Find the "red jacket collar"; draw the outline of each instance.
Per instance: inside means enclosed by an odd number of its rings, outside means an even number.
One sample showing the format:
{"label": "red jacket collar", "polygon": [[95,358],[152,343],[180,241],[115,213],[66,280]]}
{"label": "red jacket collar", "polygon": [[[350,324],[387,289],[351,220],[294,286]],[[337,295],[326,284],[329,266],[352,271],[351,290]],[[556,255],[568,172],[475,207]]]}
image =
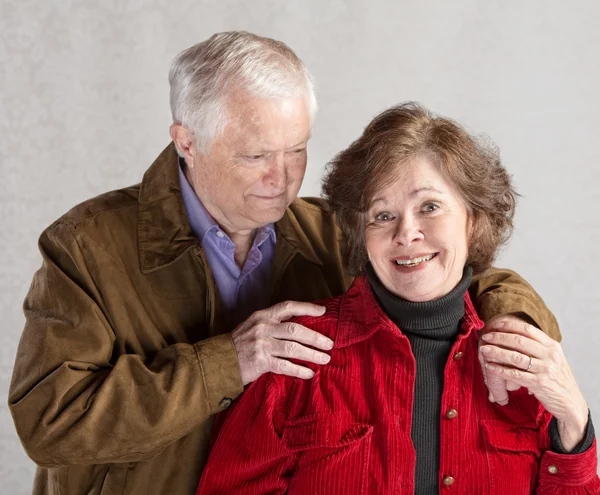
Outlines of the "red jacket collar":
{"label": "red jacket collar", "polygon": [[[397,332],[397,327],[388,317],[377,301],[365,274],[356,278],[346,293],[341,296],[338,322],[335,340],[335,347],[346,347],[370,338],[374,333],[384,327]],[[468,336],[474,332],[476,336],[478,331],[484,326],[484,322],[478,316],[467,290],[465,294],[465,315],[462,321],[460,335]]]}

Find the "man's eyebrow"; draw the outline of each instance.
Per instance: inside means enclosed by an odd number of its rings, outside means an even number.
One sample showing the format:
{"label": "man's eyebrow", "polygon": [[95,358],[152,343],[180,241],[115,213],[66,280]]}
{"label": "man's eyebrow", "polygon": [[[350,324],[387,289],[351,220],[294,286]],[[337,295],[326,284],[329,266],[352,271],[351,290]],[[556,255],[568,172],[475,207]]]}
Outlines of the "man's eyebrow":
{"label": "man's eyebrow", "polygon": [[306,146],[308,142],[308,139],[304,140],[302,140],[296,144],[288,147],[286,148],[287,150],[292,149],[294,149],[302,146]]}
{"label": "man's eyebrow", "polygon": [[[242,143],[240,147],[241,149],[245,149],[247,151],[240,151],[238,154],[241,156],[248,154],[248,150],[252,150],[252,154],[261,154],[270,153],[274,151],[270,148],[266,148],[259,145],[258,146],[254,146],[249,143]],[[285,148],[287,150],[292,150],[301,146],[306,146],[308,142],[308,139],[303,140],[296,144]]]}

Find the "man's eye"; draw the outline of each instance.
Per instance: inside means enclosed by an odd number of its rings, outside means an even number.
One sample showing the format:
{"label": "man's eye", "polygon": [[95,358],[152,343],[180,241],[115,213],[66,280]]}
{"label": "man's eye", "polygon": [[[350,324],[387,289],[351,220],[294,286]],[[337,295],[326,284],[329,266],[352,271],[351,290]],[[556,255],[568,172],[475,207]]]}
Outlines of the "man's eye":
{"label": "man's eye", "polygon": [[296,149],[288,151],[286,151],[286,155],[301,155],[307,149],[305,148],[299,148],[301,149]]}
{"label": "man's eye", "polygon": [[254,161],[262,159],[264,156],[264,154],[259,154],[257,155],[247,155],[246,158]]}
{"label": "man's eye", "polygon": [[378,221],[388,221],[392,219],[393,218],[391,214],[386,212],[383,212],[376,215],[375,218]]}

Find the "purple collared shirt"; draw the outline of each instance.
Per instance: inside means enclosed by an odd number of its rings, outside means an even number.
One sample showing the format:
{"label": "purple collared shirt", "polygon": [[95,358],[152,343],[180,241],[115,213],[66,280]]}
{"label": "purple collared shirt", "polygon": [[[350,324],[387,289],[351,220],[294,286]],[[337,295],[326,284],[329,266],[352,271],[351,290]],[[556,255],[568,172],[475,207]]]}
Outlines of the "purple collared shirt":
{"label": "purple collared shirt", "polygon": [[268,286],[272,262],[275,251],[276,234],[273,223],[259,228],[242,269],[237,265],[234,258],[235,245],[225,232],[221,229],[202,204],[183,172],[180,165],[179,172],[183,200],[192,231],[201,244],[219,291],[220,298],[226,310],[234,312],[236,322],[244,321],[253,311],[267,307],[269,301]]}

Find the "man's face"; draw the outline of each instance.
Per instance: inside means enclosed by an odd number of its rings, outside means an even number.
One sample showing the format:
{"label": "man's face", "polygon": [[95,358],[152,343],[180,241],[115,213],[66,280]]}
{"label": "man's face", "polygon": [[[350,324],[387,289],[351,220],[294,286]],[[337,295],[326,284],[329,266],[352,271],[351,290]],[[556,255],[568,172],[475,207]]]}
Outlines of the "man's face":
{"label": "man's face", "polygon": [[278,220],[283,216],[286,207],[296,198],[304,176],[307,160],[307,142],[310,136],[310,115],[305,98],[260,100],[244,94],[235,94],[229,101],[229,119],[223,133],[212,142],[209,153],[205,154],[194,153],[189,171],[189,177],[196,192],[204,206],[219,225],[228,233],[240,233],[249,231]]}

